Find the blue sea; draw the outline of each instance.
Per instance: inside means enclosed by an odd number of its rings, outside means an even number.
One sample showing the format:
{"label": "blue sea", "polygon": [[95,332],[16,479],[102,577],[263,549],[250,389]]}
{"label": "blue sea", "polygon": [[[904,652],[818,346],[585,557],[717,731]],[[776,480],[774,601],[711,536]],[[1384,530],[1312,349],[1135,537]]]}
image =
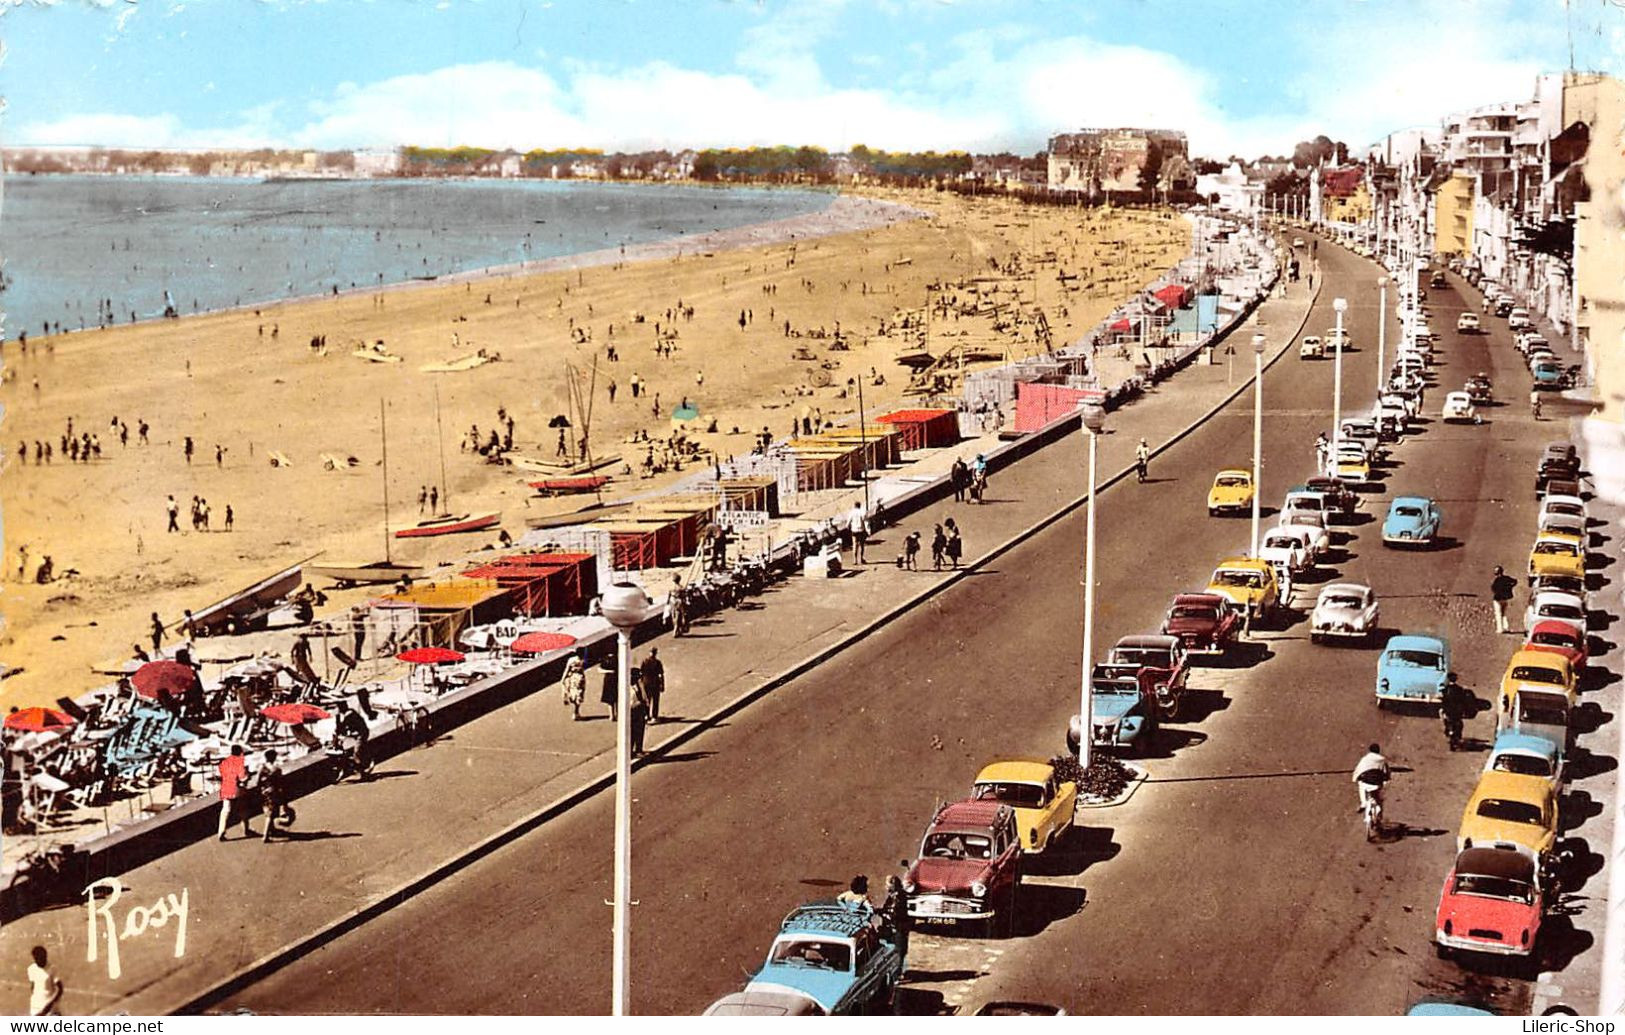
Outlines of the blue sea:
{"label": "blue sea", "polygon": [[541,181],[356,180],[342,181],[268,181],[190,177],[8,176],[0,209],[4,338],[41,334],[47,320],[65,330],[96,327],[109,311],[117,324],[163,315],[167,292],[179,315],[288,298],[341,291],[637,244],[818,212],[828,207],[835,195],[816,191]]}

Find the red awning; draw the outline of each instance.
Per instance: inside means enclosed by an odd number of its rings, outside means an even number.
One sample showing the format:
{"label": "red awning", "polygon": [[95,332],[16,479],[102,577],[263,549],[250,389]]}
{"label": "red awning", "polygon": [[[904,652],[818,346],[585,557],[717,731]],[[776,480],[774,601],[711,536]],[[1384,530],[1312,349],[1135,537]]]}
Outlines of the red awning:
{"label": "red awning", "polygon": [[260,714],[281,723],[291,725],[319,721],[330,717],[330,713],[321,708],[307,703],[295,702],[271,705],[261,709]]}
{"label": "red awning", "polygon": [[543,631],[524,633],[514,640],[509,649],[515,653],[538,654],[569,648],[577,642],[576,638],[567,634]]}
{"label": "red awning", "polygon": [[1118,320],[1110,325],[1110,330],[1114,332],[1127,332],[1133,329],[1130,320],[1125,318]]}
{"label": "red awning", "polygon": [[396,655],[397,659],[414,664],[436,664],[465,661],[465,655],[458,651],[440,647],[419,647],[404,651]]}
{"label": "red awning", "polygon": [[1187,288],[1181,285],[1173,284],[1159,289],[1153,293],[1156,298],[1171,309],[1183,307],[1189,293]]}

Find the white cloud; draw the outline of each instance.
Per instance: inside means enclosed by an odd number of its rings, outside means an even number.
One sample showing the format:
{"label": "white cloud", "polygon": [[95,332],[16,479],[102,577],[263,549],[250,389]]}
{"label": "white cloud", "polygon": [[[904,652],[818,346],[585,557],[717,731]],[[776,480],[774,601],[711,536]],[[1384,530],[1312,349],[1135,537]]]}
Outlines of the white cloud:
{"label": "white cloud", "polygon": [[178,120],[174,115],[144,116],[101,113],[70,115],[52,122],[25,124],[18,129],[18,139],[32,145],[94,145],[144,147],[174,146],[182,131]]}

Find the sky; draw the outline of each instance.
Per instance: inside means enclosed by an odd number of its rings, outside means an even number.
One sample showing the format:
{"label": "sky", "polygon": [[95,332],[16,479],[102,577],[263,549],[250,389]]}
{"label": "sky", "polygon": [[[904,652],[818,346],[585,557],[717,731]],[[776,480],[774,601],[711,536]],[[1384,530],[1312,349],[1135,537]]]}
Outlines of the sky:
{"label": "sky", "polygon": [[1091,126],[1153,126],[1187,131],[1193,154],[1211,157],[1289,153],[1294,142],[1322,132],[1359,149],[1395,129],[1435,124],[1448,111],[1531,96],[1537,74],[1575,67],[1620,74],[1625,62],[1625,0],[1027,0],[55,0],[0,0],[1,144],[41,146],[355,148],[396,146],[595,147],[607,150],[809,144],[839,151],[859,143],[891,150],[1041,151],[1051,134]]}

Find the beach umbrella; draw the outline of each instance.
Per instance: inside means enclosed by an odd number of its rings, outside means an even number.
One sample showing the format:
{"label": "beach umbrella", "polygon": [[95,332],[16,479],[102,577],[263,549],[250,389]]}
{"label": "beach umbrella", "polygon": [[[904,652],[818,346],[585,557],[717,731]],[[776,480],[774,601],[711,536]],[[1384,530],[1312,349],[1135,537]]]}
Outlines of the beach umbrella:
{"label": "beach umbrella", "polygon": [[396,655],[397,659],[414,664],[439,664],[464,661],[466,656],[461,652],[443,647],[419,647],[404,651]]}
{"label": "beach umbrella", "polygon": [[558,414],[549,420],[548,428],[569,428],[573,426],[566,415]]}
{"label": "beach umbrella", "polygon": [[575,637],[563,633],[543,631],[533,631],[522,635],[515,639],[509,649],[515,653],[538,654],[569,648],[577,642]]}
{"label": "beach umbrella", "polygon": [[29,732],[48,732],[66,729],[75,724],[75,720],[65,713],[56,709],[43,707],[28,707],[11,713],[6,716],[3,725],[7,729]]}
{"label": "beach umbrella", "polygon": [[295,702],[271,705],[261,709],[260,714],[281,723],[292,725],[319,721],[330,717],[330,713],[319,707],[304,702]]}
{"label": "beach umbrella", "polygon": [[166,692],[171,696],[180,696],[192,687],[198,676],[190,666],[176,661],[164,659],[144,663],[131,677],[131,682],[138,695],[157,700]]}

